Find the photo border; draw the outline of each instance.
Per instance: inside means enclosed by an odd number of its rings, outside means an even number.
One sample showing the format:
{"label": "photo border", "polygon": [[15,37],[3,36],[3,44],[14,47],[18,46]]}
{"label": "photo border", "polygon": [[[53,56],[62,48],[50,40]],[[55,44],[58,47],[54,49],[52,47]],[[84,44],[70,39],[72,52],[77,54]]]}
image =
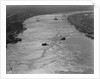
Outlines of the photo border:
{"label": "photo border", "polygon": [[99,78],[100,71],[99,73],[100,66],[100,62],[99,64],[100,60],[99,61],[100,57],[99,59],[100,56],[99,51],[99,35],[100,37],[99,33],[100,35],[99,30],[99,17],[98,19],[99,13],[99,9],[96,7],[94,7],[94,74],[65,74],[67,75],[63,74],[33,74],[35,75],[31,74],[6,74],[6,29],[5,31],[6,27],[6,5],[85,5],[83,4],[88,5],[93,5],[91,1],[81,1],[77,0],[79,1],[74,0],[74,3],[73,0],[69,1],[42,1],[44,0],[40,1],[39,0],[37,1],[2,1],[1,4],[1,27],[0,31],[1,29],[0,33],[1,31],[1,47],[0,58],[1,62],[0,63],[1,67],[0,71],[1,69],[1,78],[14,78],[12,79],[17,78],[60,78],[58,79],[63,78],[86,78],[84,79],[89,78]]}

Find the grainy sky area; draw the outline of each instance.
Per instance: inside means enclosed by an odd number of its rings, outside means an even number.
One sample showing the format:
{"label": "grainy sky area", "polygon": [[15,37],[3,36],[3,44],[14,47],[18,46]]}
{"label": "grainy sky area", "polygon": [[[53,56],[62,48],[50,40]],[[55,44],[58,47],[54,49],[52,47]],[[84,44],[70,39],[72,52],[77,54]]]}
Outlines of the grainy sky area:
{"label": "grainy sky area", "polygon": [[66,12],[79,11],[84,11],[93,10],[93,5],[8,5],[6,6],[7,14],[8,15],[9,15],[15,12],[22,11],[28,11],[34,13],[35,15],[44,14],[55,13]]}

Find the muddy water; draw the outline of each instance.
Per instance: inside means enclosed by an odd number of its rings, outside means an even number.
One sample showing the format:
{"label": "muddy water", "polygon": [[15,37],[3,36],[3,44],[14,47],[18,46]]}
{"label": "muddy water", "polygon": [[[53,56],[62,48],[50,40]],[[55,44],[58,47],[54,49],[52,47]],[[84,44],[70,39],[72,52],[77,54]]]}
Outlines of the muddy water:
{"label": "muddy water", "polygon": [[[80,65],[79,70],[82,68],[87,70],[87,68],[81,67],[81,65],[90,67],[93,66],[93,48],[92,41],[85,37],[80,35],[69,23],[64,20],[62,20],[62,15],[60,14],[54,15],[56,14],[52,15],[52,16],[50,15],[38,16],[38,17],[40,20],[39,22],[35,21],[37,20],[37,17],[33,17],[32,18],[25,21],[24,24],[27,29],[27,30],[23,32],[23,34],[19,36],[19,37],[23,39],[22,42],[17,43],[16,45],[19,50],[16,52],[18,52],[23,55],[24,54],[26,55],[19,57],[21,61],[21,59],[27,60],[31,60],[32,61],[31,66],[31,68],[34,67],[38,70],[41,66],[40,70],[46,70],[48,73],[49,71],[54,73],[55,71],[60,70],[59,72],[63,70],[64,70],[64,66],[66,71],[68,67],[68,70],[71,70],[72,65],[68,63],[70,62],[69,59],[73,62],[79,63],[77,64],[79,65],[74,65],[76,66]],[[48,39],[49,46],[42,47],[44,46],[40,45],[44,42],[47,42]],[[61,37],[59,36],[65,36],[66,38],[69,37],[67,40],[63,41],[60,40]],[[56,15],[58,18],[58,20],[53,20],[53,17],[54,19]],[[63,59],[63,55],[65,57],[65,54],[66,54],[66,57],[69,57],[69,58],[64,58]],[[76,34],[75,36],[70,35],[72,34]],[[57,62],[53,64],[50,63],[53,62]],[[47,54],[47,52],[50,48],[50,50]],[[74,61],[73,57],[75,57],[75,61]],[[76,67],[74,67],[73,71],[75,68],[77,69]],[[63,50],[67,49],[64,52]],[[68,50],[71,52],[66,51]],[[18,67],[19,69],[21,68],[19,67]],[[56,68],[59,67],[59,69]],[[37,72],[36,69],[35,71]],[[36,64],[37,66],[35,66]],[[36,67],[38,66],[38,68]],[[39,71],[38,73],[40,73]],[[78,71],[77,73],[79,73]],[[77,54],[79,55],[76,55]],[[52,59],[49,59],[50,58]],[[40,63],[40,66],[39,65]],[[33,70],[34,72],[34,69]]]}

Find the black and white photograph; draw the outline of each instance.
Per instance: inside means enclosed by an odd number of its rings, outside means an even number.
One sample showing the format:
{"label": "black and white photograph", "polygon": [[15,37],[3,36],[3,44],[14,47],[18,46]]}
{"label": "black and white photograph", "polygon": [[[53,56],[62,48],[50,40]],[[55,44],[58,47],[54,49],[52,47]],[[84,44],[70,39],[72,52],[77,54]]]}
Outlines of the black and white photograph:
{"label": "black and white photograph", "polygon": [[94,5],[6,5],[6,74],[94,74]]}

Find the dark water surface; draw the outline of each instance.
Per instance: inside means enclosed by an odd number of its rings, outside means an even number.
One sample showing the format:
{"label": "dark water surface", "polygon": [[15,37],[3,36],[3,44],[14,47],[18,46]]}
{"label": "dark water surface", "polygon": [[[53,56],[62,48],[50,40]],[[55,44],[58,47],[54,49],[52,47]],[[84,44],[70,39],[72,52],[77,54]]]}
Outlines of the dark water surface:
{"label": "dark water surface", "polygon": [[7,5],[6,10],[7,8],[7,16],[8,16],[13,13],[16,12],[22,11],[33,12],[35,17],[35,15],[38,15],[46,14],[53,13],[58,13],[63,12],[61,13],[66,12],[79,11],[84,11],[93,10],[93,5]]}

